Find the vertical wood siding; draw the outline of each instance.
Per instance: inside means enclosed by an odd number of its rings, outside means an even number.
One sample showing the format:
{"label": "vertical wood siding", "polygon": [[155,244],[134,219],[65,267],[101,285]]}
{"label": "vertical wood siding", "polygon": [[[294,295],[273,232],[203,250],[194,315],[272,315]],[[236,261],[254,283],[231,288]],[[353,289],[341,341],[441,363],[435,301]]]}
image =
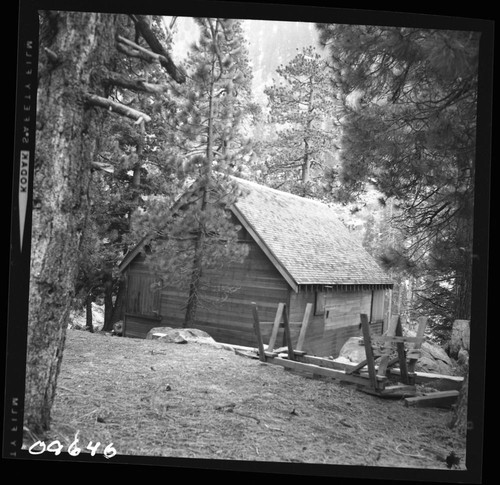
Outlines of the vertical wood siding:
{"label": "vertical wood siding", "polygon": [[[372,308],[372,293],[369,289],[361,291],[335,291],[319,292],[318,297],[321,304],[317,306],[322,309],[324,301],[324,314],[312,315],[305,341],[304,350],[309,353],[320,356],[328,356],[337,357],[344,343],[351,337],[359,335],[360,312],[369,315]],[[302,321],[306,303],[316,303],[316,291],[306,292],[292,293],[290,299],[290,321]],[[381,325],[376,325],[372,330],[376,333],[381,333]],[[381,293],[383,299],[383,290],[375,290]]]}

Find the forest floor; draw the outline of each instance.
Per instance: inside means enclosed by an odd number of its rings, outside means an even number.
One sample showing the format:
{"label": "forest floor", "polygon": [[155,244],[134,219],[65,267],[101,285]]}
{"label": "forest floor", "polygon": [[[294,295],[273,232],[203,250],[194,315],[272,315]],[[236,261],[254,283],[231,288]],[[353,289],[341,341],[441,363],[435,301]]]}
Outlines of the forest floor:
{"label": "forest floor", "polygon": [[68,328],[66,345],[53,409],[50,438],[69,445],[77,435],[81,446],[89,441],[102,443],[101,454],[105,445],[112,443],[117,454],[219,460],[228,460],[438,469],[447,469],[445,458],[453,451],[461,460],[456,469],[465,469],[465,440],[447,426],[452,412],[446,409],[406,407],[403,400],[384,399],[360,392],[354,386],[325,378],[313,379],[287,371],[280,366],[260,362],[212,344],[193,342],[179,344],[156,340],[129,339]]}

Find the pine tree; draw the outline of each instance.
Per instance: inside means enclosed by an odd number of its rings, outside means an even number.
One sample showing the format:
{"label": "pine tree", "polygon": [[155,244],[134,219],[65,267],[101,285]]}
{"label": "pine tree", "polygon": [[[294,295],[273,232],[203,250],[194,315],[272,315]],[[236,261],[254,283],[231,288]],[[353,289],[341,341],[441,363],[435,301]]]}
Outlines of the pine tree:
{"label": "pine tree", "polygon": [[300,195],[312,194],[317,191],[317,182],[322,178],[325,162],[334,146],[336,131],[334,123],[335,102],[326,63],[313,47],[307,47],[297,54],[287,65],[279,67],[276,71],[280,79],[264,90],[269,100],[270,121],[276,125],[276,136],[268,142],[265,152],[267,159],[267,182]]}
{"label": "pine tree", "polygon": [[[183,74],[175,65],[141,16],[133,16],[80,12],[40,11],[39,74],[38,78],[36,152],[33,191],[31,255],[30,260],[29,305],[24,414],[24,426],[36,434],[43,435],[50,428],[50,415],[63,353],[69,315],[74,299],[82,256],[90,253],[83,250],[93,225],[89,224],[92,170],[102,166],[99,157],[104,144],[102,136],[110,118],[131,119],[138,124],[152,120],[148,114],[125,104],[110,96],[111,86],[121,86],[134,91],[160,90],[164,88],[117,72],[117,52],[133,58],[140,57],[159,63],[175,82],[184,82]],[[130,19],[153,51],[134,47],[123,35]]]}
{"label": "pine tree", "polygon": [[203,277],[204,269],[243,257],[242,248],[236,242],[238,229],[228,220],[227,207],[235,201],[238,192],[229,175],[236,174],[245,158],[249,156],[249,146],[241,131],[245,117],[250,116],[253,110],[250,91],[251,77],[240,22],[228,19],[196,18],[201,33],[199,42],[194,45],[186,65],[188,79],[185,85],[178,86],[175,91],[175,103],[169,123],[170,163],[176,166],[180,192],[197,188],[198,198],[178,213],[170,214],[164,210],[175,201],[152,201],[147,214],[149,230],[161,228],[161,238],[151,244],[153,249],[151,260],[158,274],[170,284],[186,288],[188,294],[185,307],[185,326],[193,325],[202,296],[204,282]]}
{"label": "pine tree", "polygon": [[318,26],[322,43],[328,47],[333,69],[332,78],[343,102],[343,133],[341,141],[341,170],[335,175],[335,194],[341,201],[352,200],[372,185],[388,198],[393,198],[395,211],[393,222],[402,233],[403,248],[386,251],[385,262],[395,270],[411,271],[420,284],[416,291],[418,307],[442,323],[459,318],[470,318],[470,287],[472,247],[472,221],[474,178],[478,52],[478,35],[473,32],[426,30],[410,28],[322,24]]}

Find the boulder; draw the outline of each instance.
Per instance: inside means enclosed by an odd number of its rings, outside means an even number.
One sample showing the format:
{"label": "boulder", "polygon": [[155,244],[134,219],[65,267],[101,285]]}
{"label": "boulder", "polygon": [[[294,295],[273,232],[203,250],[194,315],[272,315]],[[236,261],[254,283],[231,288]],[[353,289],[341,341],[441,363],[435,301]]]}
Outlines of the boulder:
{"label": "boulder", "polygon": [[167,334],[169,331],[173,330],[172,327],[155,327],[151,329],[150,329],[146,336],[146,339],[157,339]]}
{"label": "boulder", "polygon": [[181,344],[190,342],[207,343],[217,344],[216,342],[208,333],[198,329],[188,328],[154,327],[150,330],[146,336],[146,339],[157,339],[168,342]]}
{"label": "boulder", "polygon": [[453,362],[444,350],[444,349],[437,345],[429,342],[423,342],[421,349],[421,355],[415,366],[415,370],[418,371],[437,374],[452,375],[453,373]]}
{"label": "boulder", "polygon": [[462,365],[463,366],[467,366],[469,362],[469,353],[467,350],[461,349],[460,349],[458,353],[457,360],[458,364]]}
{"label": "boulder", "polygon": [[[438,374],[453,375],[453,362],[443,349],[438,345],[428,342],[423,342],[421,349],[421,355],[415,366],[416,371]],[[356,337],[352,337],[345,342],[340,352],[337,360],[341,359],[345,362],[358,363],[366,359],[365,347],[361,344],[362,339]]]}
{"label": "boulder", "polygon": [[357,363],[361,362],[366,359],[366,355],[364,346],[362,343],[362,339],[358,337],[350,337],[345,343],[341,349],[338,357],[345,359],[353,363]]}

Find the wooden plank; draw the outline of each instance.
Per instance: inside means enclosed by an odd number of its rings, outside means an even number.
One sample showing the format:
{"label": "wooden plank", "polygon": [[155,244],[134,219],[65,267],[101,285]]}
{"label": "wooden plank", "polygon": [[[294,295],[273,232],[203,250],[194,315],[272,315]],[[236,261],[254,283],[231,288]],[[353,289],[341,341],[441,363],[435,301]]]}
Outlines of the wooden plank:
{"label": "wooden plank", "polygon": [[312,364],[295,361],[278,357],[269,357],[267,361],[270,363],[277,364],[289,369],[297,371],[305,372],[332,378],[357,384],[370,387],[370,379],[359,376],[347,375],[344,371],[332,369]]}
{"label": "wooden plank", "polygon": [[410,397],[405,399],[405,404],[408,408],[409,406],[422,407],[449,407],[455,403],[459,395],[459,391],[454,390],[450,391],[446,391],[430,393],[420,396]]}
{"label": "wooden plank", "polygon": [[[463,384],[464,378],[459,376],[451,376],[447,375],[426,373],[418,371],[414,373],[415,377],[415,382],[419,384],[423,384],[430,387],[444,391],[447,390],[459,390]],[[389,373],[397,377],[401,376],[400,369],[390,369]]]}
{"label": "wooden plank", "polygon": [[353,367],[347,370],[346,369],[346,373],[351,374],[361,369],[366,366],[368,361],[366,359],[357,364]]}
{"label": "wooden plank", "polygon": [[422,339],[420,342],[416,342],[413,347],[408,353],[407,357],[410,359],[408,365],[408,372],[414,372],[415,367],[419,357],[420,357],[420,349],[422,344],[427,323],[427,317],[418,317],[418,323],[417,334],[416,336]]}
{"label": "wooden plank", "polygon": [[378,389],[374,390],[370,388],[367,389],[359,388],[364,392],[384,398],[400,398],[404,397],[413,396],[416,391],[414,386],[410,386],[406,385],[404,386],[398,385],[400,386],[388,386],[383,389]]}
{"label": "wooden plank", "polygon": [[309,326],[310,318],[312,311],[313,304],[311,303],[307,303],[302,324],[300,331],[296,348],[297,351],[301,351],[303,347],[308,326]]}
{"label": "wooden plank", "polygon": [[260,324],[258,315],[258,311],[256,303],[252,302],[253,308],[254,330],[257,340],[258,347],[259,353],[259,359],[264,362],[266,362],[266,356],[264,352],[264,348],[262,338],[260,331]]}
{"label": "wooden plank", "polygon": [[[401,378],[404,383],[409,384],[409,378],[407,366],[406,354],[404,344],[403,342],[397,342],[396,345],[398,356],[399,366],[401,373]],[[395,332],[396,336],[401,337],[402,335],[402,330],[401,319],[398,315],[398,319]]]}
{"label": "wooden plank", "polygon": [[372,339],[373,343],[383,343],[387,342],[396,343],[410,343],[421,344],[424,338],[415,336],[416,337],[408,336],[395,336],[383,335],[381,336],[373,336]]}
{"label": "wooden plank", "polygon": [[360,314],[362,330],[366,357],[370,381],[373,388],[377,390],[377,378],[375,369],[375,365],[371,340],[368,318],[366,314]]}
{"label": "wooden plank", "polygon": [[416,392],[415,386],[411,385],[394,385],[390,386],[386,386],[382,392],[385,394],[393,394],[397,393],[398,394],[402,394],[406,393],[413,394]]}
{"label": "wooden plank", "polygon": [[288,320],[287,309],[286,305],[284,305],[283,318],[284,327],[285,331],[284,335],[287,348],[288,348],[288,356],[290,360],[295,360],[294,350],[292,344],[291,336],[290,327]]}
{"label": "wooden plank", "polygon": [[[383,351],[383,355],[380,360],[377,375],[381,375],[385,376],[387,372],[387,368],[389,364],[390,360],[390,355],[392,348],[391,342],[386,342]],[[393,337],[395,334],[397,323],[397,316],[396,318],[393,316],[390,321],[387,332],[387,336]],[[373,337],[373,341],[377,341],[379,337]]]}
{"label": "wooden plank", "polygon": [[284,307],[284,303],[279,303],[274,322],[272,329],[272,332],[269,341],[267,350],[271,352],[274,348],[276,341],[283,314]]}

